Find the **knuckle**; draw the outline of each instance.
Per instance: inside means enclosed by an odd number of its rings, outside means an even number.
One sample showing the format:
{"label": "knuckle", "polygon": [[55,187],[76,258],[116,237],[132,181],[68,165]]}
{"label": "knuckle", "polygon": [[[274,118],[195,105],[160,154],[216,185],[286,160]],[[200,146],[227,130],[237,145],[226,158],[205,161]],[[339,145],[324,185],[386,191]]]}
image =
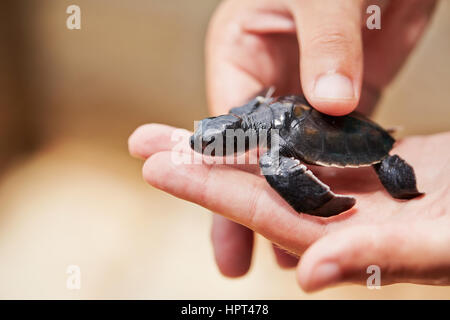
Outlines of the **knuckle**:
{"label": "knuckle", "polygon": [[206,40],[208,42],[213,42],[219,38],[220,39],[225,34],[229,31],[231,25],[231,29],[235,23],[236,17],[239,13],[239,7],[235,5],[236,0],[225,0],[220,3],[210,19],[208,26],[208,30]]}
{"label": "knuckle", "polygon": [[348,51],[354,45],[355,41],[354,37],[345,32],[338,30],[325,30],[321,29],[321,30],[317,32],[312,34],[309,40],[311,48],[309,49],[316,51],[316,50],[330,52],[328,53],[343,52]]}
{"label": "knuckle", "polygon": [[264,189],[263,184],[263,180],[256,182],[255,184],[250,198],[248,212],[248,225],[256,228],[257,230],[259,227],[259,218],[261,213],[260,210],[260,199],[263,193]]}

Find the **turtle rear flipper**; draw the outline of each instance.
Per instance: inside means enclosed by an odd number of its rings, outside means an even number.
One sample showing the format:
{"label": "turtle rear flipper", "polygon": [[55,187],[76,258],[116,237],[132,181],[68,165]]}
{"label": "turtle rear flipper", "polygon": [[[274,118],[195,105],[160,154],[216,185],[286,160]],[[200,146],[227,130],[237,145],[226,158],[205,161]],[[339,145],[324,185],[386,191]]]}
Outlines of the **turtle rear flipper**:
{"label": "turtle rear flipper", "polygon": [[301,212],[323,217],[328,217],[336,215],[353,207],[356,201],[353,197],[334,194],[327,185],[322,182],[310,171],[299,160],[278,154],[270,150],[260,158],[260,166],[265,177],[268,182],[297,212]]}
{"label": "turtle rear flipper", "polygon": [[413,168],[397,155],[388,156],[378,163],[373,166],[382,184],[392,197],[399,199],[411,199],[424,194],[424,193],[418,191],[416,185],[416,180]]}

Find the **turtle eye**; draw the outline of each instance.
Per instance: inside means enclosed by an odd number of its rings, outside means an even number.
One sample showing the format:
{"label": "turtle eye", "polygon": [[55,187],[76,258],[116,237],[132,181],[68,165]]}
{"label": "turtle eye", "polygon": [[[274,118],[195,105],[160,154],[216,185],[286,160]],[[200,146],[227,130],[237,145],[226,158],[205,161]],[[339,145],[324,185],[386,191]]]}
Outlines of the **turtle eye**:
{"label": "turtle eye", "polygon": [[304,104],[296,104],[294,107],[293,111],[295,115],[297,117],[302,115],[304,111],[306,111],[310,109],[310,107]]}

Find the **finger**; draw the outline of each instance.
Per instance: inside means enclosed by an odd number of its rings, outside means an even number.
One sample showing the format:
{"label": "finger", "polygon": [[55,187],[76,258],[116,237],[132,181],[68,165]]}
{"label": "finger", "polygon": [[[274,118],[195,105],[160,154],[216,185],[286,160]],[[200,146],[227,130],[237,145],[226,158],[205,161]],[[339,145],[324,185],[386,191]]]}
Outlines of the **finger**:
{"label": "finger", "polygon": [[[238,54],[242,55],[246,54],[245,50],[240,51],[236,50],[236,42],[241,42],[241,46],[245,46],[249,50],[257,46],[258,39],[252,36],[245,37],[240,27],[240,23],[251,10],[246,9],[247,3],[243,6],[239,7],[236,1],[228,1],[221,4],[210,22],[208,33],[206,39],[206,84],[208,103],[213,115],[223,114],[228,112],[230,108],[237,106],[243,103],[248,99],[250,94],[260,91],[263,87],[263,83],[253,73],[249,72],[248,66],[240,67],[234,63],[233,57]],[[244,56],[241,60],[248,60]]]}
{"label": "finger", "polygon": [[263,178],[225,166],[215,165],[205,165],[173,164],[171,152],[160,152],[147,159],[144,165],[143,174],[146,181],[154,186],[178,197],[198,204],[222,215],[259,233],[290,251],[299,254],[314,240],[323,234],[323,219],[306,215],[299,215],[269,186]]}
{"label": "finger", "polygon": [[[137,128],[130,137],[128,141],[128,146],[130,154],[135,157],[142,159],[146,159],[157,152],[166,151],[174,151],[193,155],[193,151],[189,144],[189,139],[192,134],[190,131],[160,124],[153,124],[146,124]],[[208,163],[221,163],[235,168],[244,171],[259,175],[260,171],[257,161],[260,151],[256,149],[246,152],[245,154],[231,155],[223,158],[207,156],[201,156],[202,160]]]}
{"label": "finger", "polygon": [[298,280],[301,287],[306,291],[314,291],[341,282],[354,282],[362,284],[377,284],[368,279],[376,268],[380,271],[380,285],[389,284],[402,281],[420,283],[449,284],[448,275],[450,271],[450,255],[447,250],[450,240],[447,235],[448,226],[443,226],[441,231],[433,227],[428,228],[422,223],[419,228],[405,226],[404,228],[384,226],[356,227],[333,233],[319,240],[308,249],[303,256],[298,268]]}
{"label": "finger", "polygon": [[275,86],[278,93],[291,94],[299,91],[299,81],[298,72],[292,72],[293,67],[298,70],[298,48],[295,36],[295,24],[289,11],[282,1],[265,0],[257,1],[247,1],[236,0],[222,2],[219,8],[211,21],[206,41],[206,78],[208,102],[213,114],[224,114],[231,108],[246,102],[251,95],[266,87]]}
{"label": "finger", "polygon": [[356,108],[360,97],[362,79],[363,61],[361,31],[361,1],[333,0],[311,1],[298,0],[289,2],[296,23],[300,49],[300,74],[303,92],[310,103],[319,110],[330,115],[343,115],[351,112]]}
{"label": "finger", "polygon": [[[211,235],[216,262],[222,274],[231,277],[238,277],[243,275],[248,271],[251,262],[253,243],[253,231],[241,225],[227,219],[219,215],[214,215]],[[191,133],[189,131],[177,129],[169,126],[157,124],[148,124],[140,127],[132,134],[129,140],[129,145],[130,153],[140,158],[145,159],[158,152],[171,150],[176,143],[173,138],[175,130],[179,130],[180,135],[185,135],[186,140]],[[274,248],[277,261],[282,268],[288,268],[293,267],[297,264],[298,259],[275,246]],[[243,169],[249,172],[259,173],[259,167],[253,168],[247,165],[235,165],[236,168]],[[192,152],[187,146],[186,152]]]}
{"label": "finger", "polygon": [[[251,262],[253,243],[253,231],[241,225],[227,219],[219,215],[214,215],[211,235],[216,262],[222,274],[231,277],[238,277],[243,275],[248,271]],[[129,137],[129,148],[130,154],[141,159],[145,159],[158,152],[172,150],[179,141],[185,141],[185,147],[181,147],[186,152],[192,152],[187,142],[191,132],[164,125],[156,124],[148,124],[140,127]],[[236,164],[235,166],[242,170],[258,173],[260,169],[254,166]]]}
{"label": "finger", "polygon": [[143,159],[146,159],[156,152],[172,150],[176,145],[181,143],[186,139],[186,143],[181,145],[182,148],[185,144],[184,152],[189,152],[191,151],[187,142],[189,137],[192,133],[187,130],[177,128],[161,124],[154,123],[150,124],[146,124],[139,127],[131,134],[128,140],[128,146],[129,152],[132,156]]}
{"label": "finger", "polygon": [[281,248],[274,244],[272,244],[274,252],[278,265],[282,268],[291,268],[295,267],[298,263],[299,259],[291,253]]}
{"label": "finger", "polygon": [[211,236],[214,252],[216,262],[222,274],[229,277],[238,277],[246,274],[250,267],[253,247],[253,231],[237,223],[217,214],[214,214],[213,219],[213,226],[211,232]]}

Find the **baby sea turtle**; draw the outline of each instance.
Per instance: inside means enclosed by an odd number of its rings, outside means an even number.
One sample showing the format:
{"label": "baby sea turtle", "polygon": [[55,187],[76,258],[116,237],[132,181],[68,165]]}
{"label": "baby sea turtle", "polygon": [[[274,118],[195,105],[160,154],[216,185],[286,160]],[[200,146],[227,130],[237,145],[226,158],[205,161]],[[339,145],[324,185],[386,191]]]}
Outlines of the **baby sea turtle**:
{"label": "baby sea turtle", "polygon": [[292,95],[275,98],[259,95],[245,105],[231,109],[229,114],[202,120],[191,139],[191,148],[198,152],[204,152],[205,148],[219,136],[226,140],[226,131],[239,129],[256,134],[262,129],[267,130],[272,137],[276,135],[277,145],[268,145],[268,151],[260,157],[259,164],[267,181],[296,211],[324,217],[336,215],[353,207],[356,201],[354,197],[336,194],[331,191],[329,187],[318,179],[303,163],[331,167],[353,167],[372,166],[377,174],[382,184],[392,197],[400,199],[411,199],[423,194],[416,189],[416,180],[413,168],[397,155],[388,155],[395,141],[389,133],[378,125],[357,112],[344,116],[335,117],[321,113],[312,107],[303,96]]}

